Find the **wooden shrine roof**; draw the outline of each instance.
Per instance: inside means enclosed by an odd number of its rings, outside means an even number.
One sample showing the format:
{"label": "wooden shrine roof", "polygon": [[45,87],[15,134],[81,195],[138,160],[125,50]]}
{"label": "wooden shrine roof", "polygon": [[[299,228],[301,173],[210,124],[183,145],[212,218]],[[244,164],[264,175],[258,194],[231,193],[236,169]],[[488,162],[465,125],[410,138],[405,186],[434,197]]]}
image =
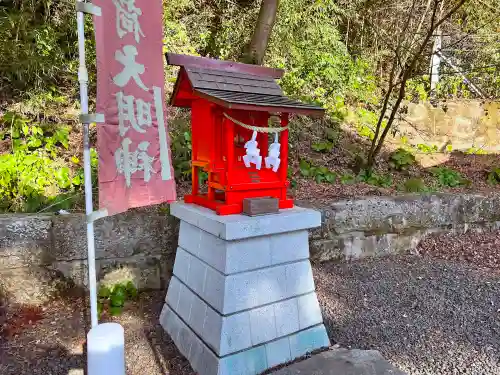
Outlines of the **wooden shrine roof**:
{"label": "wooden shrine roof", "polygon": [[258,66],[190,56],[167,54],[167,62],[171,65],[177,65],[181,68],[170,103],[174,106],[189,107],[192,100],[197,97],[201,97],[224,107],[234,109],[252,110],[273,112],[296,113],[314,116],[320,116],[324,115],[324,109],[318,106],[303,103],[287,98],[275,80],[277,78],[281,78],[283,74],[282,70]]}
{"label": "wooden shrine roof", "polygon": [[246,93],[254,93],[279,96],[283,95],[282,91],[276,82],[272,77],[263,77],[245,73],[231,72],[227,72],[219,70],[207,69],[192,67],[184,67],[193,89],[210,89],[233,92]]}

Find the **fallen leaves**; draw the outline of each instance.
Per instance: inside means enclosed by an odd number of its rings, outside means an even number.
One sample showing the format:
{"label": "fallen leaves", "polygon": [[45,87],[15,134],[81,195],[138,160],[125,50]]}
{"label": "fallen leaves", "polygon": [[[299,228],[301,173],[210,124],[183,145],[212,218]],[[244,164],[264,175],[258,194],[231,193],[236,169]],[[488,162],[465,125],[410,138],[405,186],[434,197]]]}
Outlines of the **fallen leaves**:
{"label": "fallen leaves", "polygon": [[19,334],[24,330],[34,325],[38,322],[44,318],[43,309],[37,306],[22,306],[17,309],[9,316],[6,317],[6,321],[4,323],[0,328],[0,337],[4,336],[7,340]]}
{"label": "fallen leaves", "polygon": [[498,254],[498,249],[500,249],[500,231],[481,233],[445,234],[436,235],[425,238],[419,245],[418,250],[420,254],[442,259],[454,261],[465,262],[480,267],[500,271],[500,258]]}

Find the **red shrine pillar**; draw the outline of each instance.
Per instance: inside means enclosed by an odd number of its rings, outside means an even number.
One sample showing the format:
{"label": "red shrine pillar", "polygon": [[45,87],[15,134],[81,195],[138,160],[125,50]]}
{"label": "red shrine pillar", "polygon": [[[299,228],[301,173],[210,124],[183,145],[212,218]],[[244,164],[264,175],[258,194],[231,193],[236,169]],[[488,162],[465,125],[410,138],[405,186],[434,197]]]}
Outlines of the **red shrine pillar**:
{"label": "red shrine pillar", "polygon": [[[280,139],[281,150],[280,153],[281,163],[281,167],[279,171],[281,181],[287,181],[288,157],[288,141],[289,131],[288,129],[281,132]],[[284,127],[288,126],[289,120],[289,113],[282,113],[281,118],[281,126]],[[286,190],[285,193],[285,197],[282,198],[286,200]]]}
{"label": "red shrine pillar", "polygon": [[226,191],[226,204],[231,204],[235,203],[233,197],[233,195],[230,191],[234,182],[232,178],[232,174],[234,166],[234,126],[233,122],[228,119],[224,117],[223,123],[223,127],[226,135],[225,139],[226,149],[226,175],[227,177],[226,186],[229,191]]}

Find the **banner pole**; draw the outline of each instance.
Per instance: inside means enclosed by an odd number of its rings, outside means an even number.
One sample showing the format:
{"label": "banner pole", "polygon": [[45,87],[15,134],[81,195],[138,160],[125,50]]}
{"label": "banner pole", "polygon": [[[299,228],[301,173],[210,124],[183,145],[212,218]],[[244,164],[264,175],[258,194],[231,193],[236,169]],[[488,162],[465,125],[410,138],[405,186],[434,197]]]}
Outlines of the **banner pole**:
{"label": "banner pole", "polygon": [[[84,167],[85,201],[87,220],[87,235],[88,257],[88,277],[90,296],[91,322],[91,326],[94,327],[98,325],[97,299],[97,288],[95,258],[95,247],[94,228],[93,221],[88,219],[93,214],[91,163],[89,135],[89,125],[87,121],[83,121],[83,145]],[[77,10],[78,43],[79,51],[79,65],[78,76],[80,87],[80,91],[81,113],[83,116],[88,115],[88,74],[85,62],[85,45],[84,22],[84,13]],[[76,0],[79,2],[84,2],[81,0]]]}

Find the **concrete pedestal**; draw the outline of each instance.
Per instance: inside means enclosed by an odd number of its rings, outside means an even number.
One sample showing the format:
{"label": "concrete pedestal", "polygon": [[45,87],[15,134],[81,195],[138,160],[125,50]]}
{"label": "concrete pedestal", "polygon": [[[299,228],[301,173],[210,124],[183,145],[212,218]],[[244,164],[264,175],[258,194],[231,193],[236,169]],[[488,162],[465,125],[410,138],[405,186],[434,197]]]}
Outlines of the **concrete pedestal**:
{"label": "concrete pedestal", "polygon": [[282,211],[278,214],[258,217],[249,217],[240,215],[218,216],[211,210],[188,204],[178,203],[171,206],[171,214],[181,219],[178,248],[172,277],[160,321],[181,352],[200,375],[256,375],[270,368],[294,359],[314,350],[330,345],[323,322],[316,294],[309,257],[308,229],[321,225],[320,213],[312,210],[299,208]]}

